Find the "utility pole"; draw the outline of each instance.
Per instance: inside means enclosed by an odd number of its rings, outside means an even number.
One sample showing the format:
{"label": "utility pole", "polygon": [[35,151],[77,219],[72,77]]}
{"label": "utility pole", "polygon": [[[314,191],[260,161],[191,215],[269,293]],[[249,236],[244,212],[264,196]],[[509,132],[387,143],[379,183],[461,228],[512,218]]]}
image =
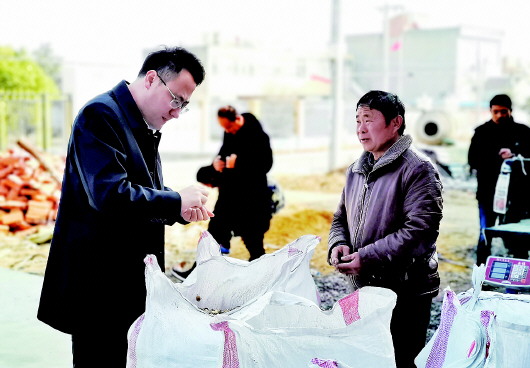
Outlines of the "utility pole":
{"label": "utility pole", "polygon": [[329,165],[328,170],[331,171],[337,168],[339,155],[341,146],[341,133],[344,120],[344,110],[343,106],[344,94],[344,74],[343,70],[344,66],[344,43],[342,31],[341,12],[341,4],[342,0],[333,0],[332,8],[331,35],[332,57],[331,55],[332,85],[333,110],[329,152]]}
{"label": "utility pole", "polygon": [[401,10],[404,8],[400,5],[390,5],[387,3],[379,9],[383,12],[383,38],[382,43],[383,53],[383,77],[382,86],[384,91],[389,91],[390,85],[390,35],[389,18],[389,14],[390,10]]}
{"label": "utility pole", "polygon": [[390,37],[388,17],[389,9],[389,5],[385,4],[382,8],[383,14],[383,40],[382,44],[383,50],[383,90],[388,91],[390,83],[389,82],[389,53],[390,43],[389,41]]}

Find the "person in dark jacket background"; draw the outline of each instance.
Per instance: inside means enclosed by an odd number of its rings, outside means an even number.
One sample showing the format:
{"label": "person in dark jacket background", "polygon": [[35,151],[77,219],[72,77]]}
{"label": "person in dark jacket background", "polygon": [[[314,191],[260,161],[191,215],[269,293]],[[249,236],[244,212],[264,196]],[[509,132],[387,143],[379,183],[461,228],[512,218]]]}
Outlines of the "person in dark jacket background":
{"label": "person in dark jacket background", "polygon": [[[268,231],[272,215],[271,208],[271,193],[268,187],[267,174],[273,166],[273,156],[269,137],[256,117],[250,113],[239,114],[233,106],[225,106],[218,110],[218,122],[225,132],[222,145],[212,164],[201,168],[197,174],[197,180],[202,183],[211,187],[218,187],[218,198],[214,209],[215,217],[210,220],[208,230],[213,237],[221,246],[221,253],[229,254],[230,241],[233,236],[240,236],[250,254],[249,262],[265,254],[264,243],[264,234]],[[193,269],[183,272],[173,267],[173,275],[180,279],[186,278]]]}
{"label": "person in dark jacket background", "polygon": [[[225,132],[222,145],[212,164],[204,170],[198,173],[197,180],[205,184],[212,184],[218,187],[219,193],[215,208],[216,217],[211,220],[207,229],[220,245],[229,251],[232,234],[241,237],[250,255],[250,261],[258,258],[265,253],[263,239],[270,226],[271,214],[270,204],[271,196],[267,183],[267,174],[273,166],[273,156],[269,137],[256,117],[250,112],[239,114],[233,106],[228,106],[218,109],[218,122]],[[209,171],[210,174],[203,175]]]}
{"label": "person in dark jacket background", "polygon": [[393,339],[397,367],[415,367],[414,359],[425,345],[432,301],[439,291],[439,278],[436,245],[442,213],[442,187],[438,172],[427,156],[412,147],[412,138],[403,134],[405,127],[405,107],[396,95],[382,91],[370,91],[357,102],[357,135],[365,151],[347,170],[346,183],[330,228],[328,260],[340,272],[349,276],[354,289],[369,286],[389,288],[397,294],[397,301],[392,316],[390,328]]}
{"label": "person in dark jacket background", "polygon": [[58,330],[72,335],[73,366],[77,368],[90,367],[125,367],[127,358],[127,333],[130,326],[145,310],[146,291],[144,258],[149,254],[156,255],[160,268],[164,269],[164,227],[178,222],[184,224],[193,221],[207,220],[213,215],[205,206],[209,190],[201,185],[193,185],[176,192],[164,186],[158,147],[161,136],[160,130],[165,123],[183,113],[194,90],[204,80],[204,68],[193,54],[182,48],[169,48],[148,54],[135,82],[122,81],[109,91],[94,98],[80,110],[73,125],[67,153],[60,203],[43,284],[37,318]]}
{"label": "person in dark jacket background", "polygon": [[[468,156],[468,162],[471,172],[475,174],[477,179],[477,188],[476,197],[479,209],[480,233],[476,251],[476,265],[485,264],[488,256],[491,255],[491,236],[485,234],[484,229],[495,225],[498,219],[499,224],[517,222],[529,215],[529,192],[530,182],[527,176],[523,174],[520,162],[513,162],[507,199],[508,203],[506,215],[502,215],[494,212],[494,194],[503,161],[519,154],[526,158],[530,158],[530,127],[514,121],[512,115],[512,102],[509,96],[502,94],[493,97],[490,102],[491,119],[476,128],[469,147]],[[528,251],[526,247],[518,246],[516,237],[512,238],[504,236],[504,245],[518,258],[528,258]]]}

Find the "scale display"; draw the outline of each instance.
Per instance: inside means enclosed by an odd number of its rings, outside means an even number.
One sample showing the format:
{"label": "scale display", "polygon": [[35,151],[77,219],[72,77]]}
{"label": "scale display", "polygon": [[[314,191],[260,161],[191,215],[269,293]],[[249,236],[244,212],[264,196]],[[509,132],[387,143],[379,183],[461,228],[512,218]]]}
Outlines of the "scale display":
{"label": "scale display", "polygon": [[507,258],[490,256],[487,260],[486,269],[485,282],[496,285],[505,286],[525,288],[530,288],[530,279],[529,275],[530,271],[530,260],[511,258]]}

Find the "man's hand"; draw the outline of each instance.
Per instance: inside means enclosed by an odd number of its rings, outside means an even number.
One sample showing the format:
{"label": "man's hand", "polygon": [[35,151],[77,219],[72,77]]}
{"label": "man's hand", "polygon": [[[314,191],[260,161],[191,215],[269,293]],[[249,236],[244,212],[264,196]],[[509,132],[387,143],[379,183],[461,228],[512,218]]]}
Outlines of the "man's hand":
{"label": "man's hand", "polygon": [[208,197],[209,192],[205,187],[197,185],[192,185],[181,190],[179,193],[181,197],[181,215],[183,219],[189,222],[202,221],[207,220],[215,215],[205,207]]}
{"label": "man's hand", "polygon": [[231,154],[231,155],[226,157],[226,168],[232,169],[235,167],[237,156],[236,154]]}
{"label": "man's hand", "polygon": [[201,207],[197,208],[190,208],[181,213],[182,218],[186,221],[191,222],[203,221],[207,220],[215,215],[204,206]]}
{"label": "man's hand", "polygon": [[222,158],[218,155],[219,156],[216,156],[213,162],[213,166],[216,171],[221,172],[222,172],[226,165],[224,161],[220,159]]}
{"label": "man's hand", "polygon": [[333,248],[332,248],[330,256],[330,264],[334,266],[335,266],[341,261],[341,257],[350,254],[350,248],[346,245],[339,245]]}
{"label": "man's hand", "polygon": [[[333,249],[330,259],[331,264],[335,267],[336,270],[344,274],[359,275],[361,268],[361,260],[358,252],[350,253],[349,247],[345,246],[340,246]],[[334,252],[336,248],[340,248],[336,252]],[[346,249],[342,248],[342,247],[348,248]]]}
{"label": "man's hand", "polygon": [[499,155],[504,159],[512,158],[514,156],[510,149],[508,148],[501,148],[500,152],[499,150]]}

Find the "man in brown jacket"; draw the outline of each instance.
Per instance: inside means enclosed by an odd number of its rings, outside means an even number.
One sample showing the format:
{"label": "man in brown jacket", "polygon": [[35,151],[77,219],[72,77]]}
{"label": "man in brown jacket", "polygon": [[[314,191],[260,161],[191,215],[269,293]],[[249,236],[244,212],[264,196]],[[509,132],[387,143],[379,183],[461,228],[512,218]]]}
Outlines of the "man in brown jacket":
{"label": "man in brown jacket", "polygon": [[412,138],[403,134],[405,127],[405,108],[397,96],[384,91],[370,91],[357,102],[357,134],[365,152],[347,169],[347,180],[331,226],[329,241],[329,261],[340,273],[348,274],[355,289],[365,286],[373,286],[389,288],[397,293],[397,303],[393,313],[390,327],[394,342],[397,367],[414,367],[414,359],[424,346],[429,322],[432,298],[438,294],[440,281],[437,270],[436,241],[442,214],[442,187],[437,170],[427,157],[412,147]]}

